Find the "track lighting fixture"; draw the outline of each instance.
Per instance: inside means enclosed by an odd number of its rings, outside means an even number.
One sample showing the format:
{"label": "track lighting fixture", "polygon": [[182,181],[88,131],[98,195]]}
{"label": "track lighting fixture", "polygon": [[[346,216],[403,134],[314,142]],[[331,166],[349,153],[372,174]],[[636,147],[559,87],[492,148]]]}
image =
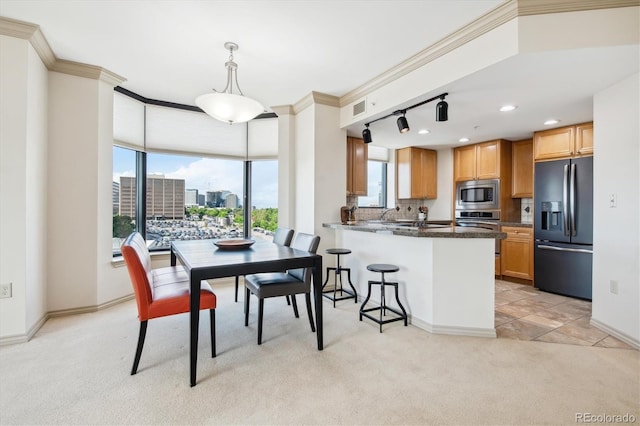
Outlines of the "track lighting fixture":
{"label": "track lighting fixture", "polygon": [[436,120],[437,122],[446,121],[448,120],[448,103],[444,100],[444,96],[440,97],[441,101],[436,104]]}
{"label": "track lighting fixture", "polygon": [[372,142],[371,133],[371,132],[369,129],[369,124],[366,124],[366,128],[362,131],[362,135],[363,137],[364,143],[368,143],[367,144]]}
{"label": "track lighting fixture", "polygon": [[397,125],[400,132],[401,133],[406,133],[410,130],[406,116],[405,118],[406,111],[401,111],[402,115],[397,119]]}
{"label": "track lighting fixture", "polygon": [[369,125],[373,123],[387,118],[391,116],[399,116],[397,119],[397,125],[400,133],[406,133],[411,131],[406,118],[406,112],[409,110],[433,101],[437,99],[440,99],[436,106],[436,121],[440,122],[448,120],[448,103],[444,100],[448,93],[444,93],[442,94],[431,98],[401,110],[397,110],[385,116],[378,118],[367,123],[365,123],[365,128],[362,132],[363,139],[365,143],[372,143],[372,137]]}

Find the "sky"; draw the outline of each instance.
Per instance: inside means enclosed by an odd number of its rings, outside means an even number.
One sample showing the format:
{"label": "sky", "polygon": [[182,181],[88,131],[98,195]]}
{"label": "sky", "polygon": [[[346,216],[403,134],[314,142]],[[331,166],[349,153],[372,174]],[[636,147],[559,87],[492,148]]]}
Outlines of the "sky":
{"label": "sky", "polygon": [[[238,195],[240,203],[242,202],[243,188],[243,161],[148,153],[147,158],[147,174],[163,174],[166,178],[179,179],[185,179],[185,189],[198,189],[199,194],[208,191],[227,190]],[[276,160],[269,161],[252,161],[252,185],[253,191],[251,203],[257,208],[277,207],[277,191],[278,165]],[[114,146],[113,155],[113,182],[119,182],[119,176],[135,176],[135,151]]]}

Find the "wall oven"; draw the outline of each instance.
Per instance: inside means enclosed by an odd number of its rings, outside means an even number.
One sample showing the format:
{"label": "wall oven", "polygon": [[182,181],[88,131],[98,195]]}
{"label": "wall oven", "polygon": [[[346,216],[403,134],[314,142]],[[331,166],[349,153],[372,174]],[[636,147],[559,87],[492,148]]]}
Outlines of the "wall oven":
{"label": "wall oven", "polygon": [[488,179],[484,180],[479,180],[458,182],[456,186],[456,210],[500,210],[500,183],[499,179]]}

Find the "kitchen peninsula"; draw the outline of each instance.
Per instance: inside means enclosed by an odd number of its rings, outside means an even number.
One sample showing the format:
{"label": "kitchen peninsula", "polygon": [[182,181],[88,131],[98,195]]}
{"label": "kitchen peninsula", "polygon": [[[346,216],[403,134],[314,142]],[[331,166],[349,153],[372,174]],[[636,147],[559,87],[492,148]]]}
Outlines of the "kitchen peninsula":
{"label": "kitchen peninsula", "polygon": [[[367,281],[378,279],[377,275],[366,270],[367,265],[373,263],[388,263],[398,265],[400,270],[386,279],[399,282],[400,298],[413,325],[433,333],[472,336],[495,337],[494,316],[494,255],[495,239],[505,239],[506,233],[477,228],[434,225],[428,225],[423,227],[371,222],[360,222],[355,224],[326,223],[322,225],[336,231],[336,246],[348,248],[353,252],[345,260],[346,266],[351,268],[352,280],[361,299],[366,295]],[[376,292],[371,292],[374,302],[379,303]]]}

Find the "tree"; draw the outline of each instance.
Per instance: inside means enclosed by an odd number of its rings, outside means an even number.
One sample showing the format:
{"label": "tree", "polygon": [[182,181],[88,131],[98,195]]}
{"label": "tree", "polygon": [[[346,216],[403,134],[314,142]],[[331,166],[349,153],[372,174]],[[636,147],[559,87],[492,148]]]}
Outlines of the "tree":
{"label": "tree", "polygon": [[125,238],[131,234],[135,229],[132,217],[126,216],[114,215],[113,220],[112,231],[113,237],[121,238]]}

